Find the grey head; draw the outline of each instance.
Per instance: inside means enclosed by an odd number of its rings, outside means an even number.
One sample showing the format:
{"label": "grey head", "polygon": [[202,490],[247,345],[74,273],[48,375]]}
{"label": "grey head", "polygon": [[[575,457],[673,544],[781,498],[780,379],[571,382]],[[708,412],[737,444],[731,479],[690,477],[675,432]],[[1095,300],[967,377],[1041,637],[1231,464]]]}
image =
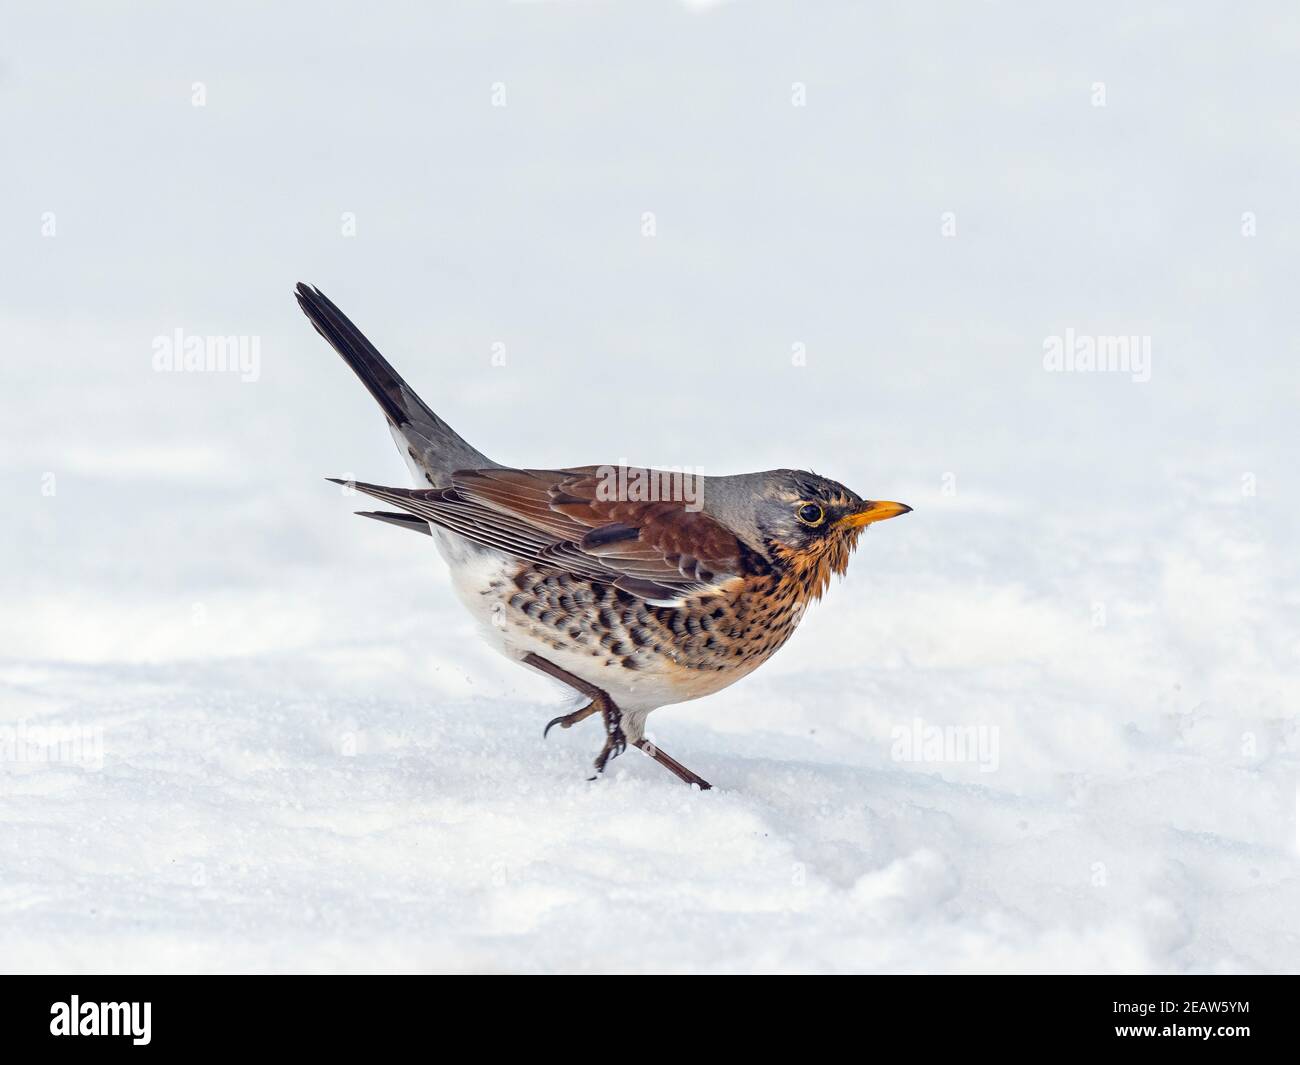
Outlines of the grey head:
{"label": "grey head", "polygon": [[868,500],[836,481],[808,471],[781,469],[748,474],[705,478],[702,495],[703,510],[724,524],[752,549],[771,564],[842,573],[862,531],[871,523],[910,512],[910,506],[890,501]]}

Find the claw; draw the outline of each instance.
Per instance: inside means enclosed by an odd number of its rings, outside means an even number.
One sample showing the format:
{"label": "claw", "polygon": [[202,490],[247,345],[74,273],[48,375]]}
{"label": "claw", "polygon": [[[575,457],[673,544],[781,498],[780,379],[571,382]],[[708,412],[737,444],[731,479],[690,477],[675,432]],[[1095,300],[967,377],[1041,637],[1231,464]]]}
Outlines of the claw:
{"label": "claw", "polygon": [[626,741],[621,730],[617,727],[610,733],[602,750],[595,760],[595,764],[597,776],[603,773],[608,762],[622,754],[626,748]]}
{"label": "claw", "polygon": [[596,706],[594,701],[586,706],[569,714],[556,717],[547,723],[542,736],[544,740],[553,726],[559,724],[562,728],[567,729],[578,723],[596,711]]}
{"label": "claw", "polygon": [[594,780],[603,773],[608,762],[622,754],[626,749],[626,738],[621,728],[620,720],[621,714],[611,706],[602,708],[606,730],[606,741],[601,751],[595,760],[596,776],[588,779]]}

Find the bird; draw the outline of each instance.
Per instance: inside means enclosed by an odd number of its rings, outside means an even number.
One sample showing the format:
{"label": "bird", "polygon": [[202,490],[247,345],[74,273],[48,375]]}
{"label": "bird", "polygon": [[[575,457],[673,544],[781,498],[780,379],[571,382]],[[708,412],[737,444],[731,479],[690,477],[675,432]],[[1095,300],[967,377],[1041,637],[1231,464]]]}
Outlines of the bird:
{"label": "bird", "polygon": [[[404,488],[328,477],[393,509],[358,511],[359,515],[431,537],[450,570],[453,587],[494,647],[518,663],[564,683],[586,703],[544,726],[568,729],[598,713],[604,728],[604,743],[594,762],[594,781],[629,745],[640,749],[684,782],[706,791],[711,785],[646,738],[646,718],[655,708],[710,696],[753,672],[787,642],[810,604],[823,596],[833,575],[843,575],[861,535],[871,524],[911,512],[907,504],[863,498],[842,484],[808,471],[788,469],[720,476],[611,464],[555,469],[501,466],[471,445],[428,407],[345,314],[316,287],[298,283],[296,301],[319,334],[334,348],[377,402],[418,487]],[[599,410],[600,398],[592,396],[585,409]]]}

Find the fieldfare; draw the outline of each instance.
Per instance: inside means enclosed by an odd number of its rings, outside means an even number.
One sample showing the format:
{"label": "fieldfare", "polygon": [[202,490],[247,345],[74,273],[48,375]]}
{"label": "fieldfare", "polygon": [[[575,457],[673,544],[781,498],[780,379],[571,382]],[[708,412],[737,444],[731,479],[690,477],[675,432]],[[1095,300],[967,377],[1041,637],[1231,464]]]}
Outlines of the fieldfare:
{"label": "fieldfare", "polygon": [[502,467],[474,448],[426,406],[352,322],[320,290],[299,283],[296,300],[319,333],[334,347],[378,402],[419,489],[340,481],[397,509],[359,513],[432,537],[451,571],[455,589],[493,644],[508,656],[570,686],[588,702],[545,726],[567,728],[599,712],[606,731],[596,773],[632,743],[689,784],[711,786],[646,739],[644,723],[652,709],[713,694],[752,672],[788,640],[810,602],[821,597],[833,574],[843,574],[861,533],[869,524],[909,512],[906,504],[866,500],[840,484],[806,471],[780,470],[729,476],[709,476],[613,465],[548,470]]}

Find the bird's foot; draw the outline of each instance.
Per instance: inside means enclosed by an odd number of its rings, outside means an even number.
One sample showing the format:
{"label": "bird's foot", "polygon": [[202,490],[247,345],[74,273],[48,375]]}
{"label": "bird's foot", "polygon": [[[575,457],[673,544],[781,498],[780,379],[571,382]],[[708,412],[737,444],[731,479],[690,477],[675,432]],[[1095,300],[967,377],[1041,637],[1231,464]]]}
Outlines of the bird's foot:
{"label": "bird's foot", "polygon": [[623,753],[626,748],[626,738],[621,727],[621,712],[611,699],[607,696],[593,701],[593,705],[599,701],[606,731],[605,744],[595,760],[596,775],[589,779],[595,780],[605,769],[608,762]]}
{"label": "bird's foot", "polygon": [[[526,664],[565,683],[591,700],[587,705],[569,714],[552,719],[544,729],[544,736],[557,724],[566,730],[598,711],[602,714],[606,733],[605,744],[594,762],[596,773],[590,780],[596,780],[611,760],[624,752],[627,745],[627,738],[621,727],[622,712],[608,693],[603,690],[534,653],[528,653],[523,660]],[[636,745],[688,784],[698,785],[703,790],[708,790],[711,785],[642,738]]]}

